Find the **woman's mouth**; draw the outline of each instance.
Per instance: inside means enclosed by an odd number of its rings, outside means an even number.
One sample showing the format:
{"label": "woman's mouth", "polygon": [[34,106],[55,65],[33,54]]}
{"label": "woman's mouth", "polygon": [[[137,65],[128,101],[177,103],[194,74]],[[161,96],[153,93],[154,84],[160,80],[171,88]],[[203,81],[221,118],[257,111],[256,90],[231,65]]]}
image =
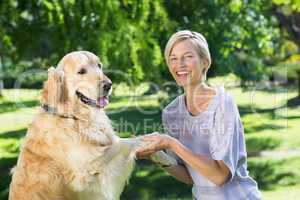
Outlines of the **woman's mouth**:
{"label": "woman's mouth", "polygon": [[176,73],[177,77],[181,78],[184,77],[188,77],[186,76],[190,73],[187,71],[177,71]]}

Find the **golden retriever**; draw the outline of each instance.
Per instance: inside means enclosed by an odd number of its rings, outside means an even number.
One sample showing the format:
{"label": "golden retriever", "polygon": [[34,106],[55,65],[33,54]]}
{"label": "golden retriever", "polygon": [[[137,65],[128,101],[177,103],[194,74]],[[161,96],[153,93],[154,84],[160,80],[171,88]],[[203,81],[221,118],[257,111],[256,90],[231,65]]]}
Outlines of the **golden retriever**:
{"label": "golden retriever", "polygon": [[12,171],[13,172],[9,195],[10,200],[83,200],[113,200],[118,199],[132,171],[134,165],[135,153],[141,142],[140,138],[122,139],[116,136],[108,118],[102,108],[107,105],[112,83],[104,74],[102,70],[102,64],[97,56],[87,51],[79,51],[69,53],[61,59],[56,68],[52,67],[48,70],[48,78],[44,85],[41,102],[42,107],[32,123],[30,124],[22,145],[17,164]]}
{"label": "golden retriever", "polygon": [[[51,67],[48,71],[48,79],[45,83],[42,95],[42,107],[29,127],[23,142],[17,164],[12,171],[12,181],[10,185],[9,200],[118,200],[125,184],[133,170],[135,154],[139,147],[146,145],[140,138],[122,139],[116,136],[108,118],[102,108],[108,104],[108,99],[111,92],[112,83],[104,74],[102,70],[102,64],[97,56],[87,51],[78,51],[67,54],[58,64],[57,68]],[[160,150],[151,157],[153,161],[161,165],[177,164],[175,160]]]}

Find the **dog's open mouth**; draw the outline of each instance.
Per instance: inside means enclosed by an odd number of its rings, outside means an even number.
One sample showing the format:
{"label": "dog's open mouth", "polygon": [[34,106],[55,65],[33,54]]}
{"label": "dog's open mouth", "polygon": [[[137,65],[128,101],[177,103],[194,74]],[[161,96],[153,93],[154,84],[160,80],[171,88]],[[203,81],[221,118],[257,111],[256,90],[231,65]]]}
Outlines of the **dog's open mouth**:
{"label": "dog's open mouth", "polygon": [[108,96],[104,96],[97,99],[97,106],[101,108],[103,108],[108,105],[109,101],[109,97]]}
{"label": "dog's open mouth", "polygon": [[86,104],[93,107],[103,108],[108,105],[109,101],[109,96],[104,96],[97,98],[97,100],[92,99],[85,96],[85,95],[78,91],[76,91],[76,94],[81,101],[82,102],[85,104]]}

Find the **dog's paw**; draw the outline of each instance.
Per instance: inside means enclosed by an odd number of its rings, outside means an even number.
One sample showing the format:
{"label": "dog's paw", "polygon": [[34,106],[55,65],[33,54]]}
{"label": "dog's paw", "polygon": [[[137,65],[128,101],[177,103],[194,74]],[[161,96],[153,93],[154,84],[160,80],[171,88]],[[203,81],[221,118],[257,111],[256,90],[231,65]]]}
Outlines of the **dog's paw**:
{"label": "dog's paw", "polygon": [[157,151],[157,152],[151,155],[150,158],[152,161],[161,167],[168,167],[172,166],[177,165],[177,160],[163,151]]}
{"label": "dog's paw", "polygon": [[142,138],[145,136],[153,135],[158,134],[160,133],[157,132],[153,132],[153,133],[145,135],[144,135],[137,137],[135,138],[138,140],[137,147],[137,151],[144,148],[148,147],[148,146],[153,144],[155,142],[151,141],[144,141]]}

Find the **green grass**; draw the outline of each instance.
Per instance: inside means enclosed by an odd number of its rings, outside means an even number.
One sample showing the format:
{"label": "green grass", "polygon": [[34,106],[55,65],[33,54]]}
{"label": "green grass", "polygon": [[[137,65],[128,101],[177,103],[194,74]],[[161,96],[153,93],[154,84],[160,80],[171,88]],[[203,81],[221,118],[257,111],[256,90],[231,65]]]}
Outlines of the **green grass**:
{"label": "green grass", "polygon": [[295,185],[300,183],[300,156],[294,156],[296,157],[284,158],[280,159],[272,158],[248,158],[248,168],[252,177],[258,182],[260,189],[267,191],[272,191],[278,188],[286,187]]}
{"label": "green grass", "polygon": [[[238,88],[228,90],[234,97],[238,105],[244,126],[246,135],[246,141],[248,152],[300,149],[300,139],[299,135],[300,129],[300,113],[299,108],[285,106],[286,100],[296,96],[296,91],[282,89],[275,91],[243,91]],[[0,119],[1,123],[0,130],[0,199],[6,199],[8,185],[10,181],[9,170],[16,162],[18,151],[22,138],[25,134],[27,125],[32,120],[39,103],[40,90],[4,90],[4,98],[0,99]],[[147,91],[147,87],[143,84],[140,88],[136,88],[136,91],[124,86],[118,86],[113,97],[110,104],[106,110],[109,116],[113,121],[116,129],[121,137],[128,137],[133,134],[142,134],[152,132],[157,130],[161,130],[161,115],[162,105],[159,101],[158,95],[142,95]],[[300,186],[300,157],[293,157],[284,159],[280,158],[259,158],[256,157],[248,159],[249,163],[249,170],[251,174],[257,181],[265,199],[294,199],[299,196]],[[121,199],[191,199],[191,188],[175,180],[163,171],[145,161],[139,161],[128,186],[125,189]]]}
{"label": "green grass", "polygon": [[282,159],[250,158],[248,161],[249,168],[251,176],[255,178],[259,185],[263,195],[263,200],[273,200],[298,199],[300,192],[300,156],[298,157],[291,157],[287,159]]}
{"label": "green grass", "polygon": [[[282,90],[278,92],[254,91],[243,92],[239,89],[232,89],[230,92],[235,98],[238,104],[245,130],[247,140],[268,141],[272,140],[271,144],[268,149],[284,150],[291,149],[295,149],[300,147],[300,137],[297,136],[300,130],[298,125],[300,117],[300,110],[296,108],[286,106],[286,100],[296,96],[296,92],[291,92],[286,90]],[[258,148],[248,143],[248,151],[254,151]]]}
{"label": "green grass", "polygon": [[266,200],[272,200],[276,199],[277,200],[298,199],[300,195],[300,184],[297,184],[297,185],[282,187],[277,188],[275,191],[265,191],[263,194],[263,199]]}

